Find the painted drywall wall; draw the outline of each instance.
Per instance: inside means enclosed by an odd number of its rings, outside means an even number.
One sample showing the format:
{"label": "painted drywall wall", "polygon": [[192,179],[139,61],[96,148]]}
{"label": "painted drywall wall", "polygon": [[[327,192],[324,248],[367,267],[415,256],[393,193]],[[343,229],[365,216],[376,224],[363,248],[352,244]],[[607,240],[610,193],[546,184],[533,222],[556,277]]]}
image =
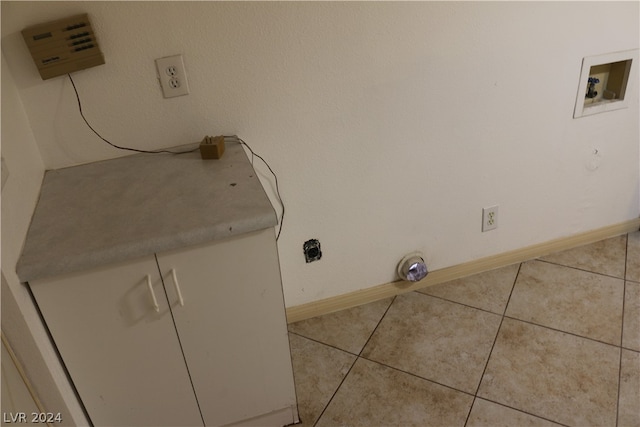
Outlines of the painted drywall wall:
{"label": "painted drywall wall", "polygon": [[61,413],[63,426],[88,425],[87,420],[70,385],[26,287],[20,283],[15,271],[15,266],[21,251],[33,211],[37,201],[44,172],[44,166],[14,81],[6,60],[2,54],[1,87],[2,98],[1,147],[2,156],[10,172],[2,189],[1,198],[1,253],[2,257],[1,318],[2,331],[19,360],[45,409],[55,413]]}
{"label": "painted drywall wall", "polygon": [[[55,168],[124,155],[96,138],[82,122],[68,78],[41,81],[19,33],[24,27],[86,11],[91,15],[107,64],[74,74],[88,120],[105,136],[119,144],[154,149],[200,140],[204,134],[238,134],[269,161],[278,176],[286,211],[279,249],[286,304],[292,306],[392,281],[397,263],[407,252],[423,251],[432,270],[636,218],[639,214],[638,89],[634,81],[629,109],[574,120],[572,116],[583,56],[639,48],[638,2],[46,2],[40,3],[2,2],[2,47],[16,80],[23,103],[46,167]],[[154,58],[183,53],[191,90],[188,96],[164,100],[155,76]],[[482,206],[500,205],[498,230],[480,233]],[[302,251],[303,241],[319,238],[323,252],[322,260],[306,265]],[[265,168],[261,178],[275,201]],[[584,24],[597,19],[597,31]]]}

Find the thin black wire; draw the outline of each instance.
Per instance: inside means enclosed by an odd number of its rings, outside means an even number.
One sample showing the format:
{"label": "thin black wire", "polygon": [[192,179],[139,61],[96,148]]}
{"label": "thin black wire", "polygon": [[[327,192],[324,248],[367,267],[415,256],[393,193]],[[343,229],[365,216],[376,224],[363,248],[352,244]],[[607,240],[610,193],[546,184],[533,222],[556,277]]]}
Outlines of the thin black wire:
{"label": "thin black wire", "polygon": [[77,100],[79,111],[82,118],[91,131],[96,135],[102,140],[113,147],[118,149],[136,152],[140,153],[157,154],[163,153],[176,154],[182,154],[189,153],[197,151],[200,148],[198,147],[192,150],[184,151],[180,152],[176,152],[168,150],[154,150],[154,151],[125,147],[117,145],[111,142],[102,136],[90,125],[88,121],[84,115],[81,102],[78,91],[74,82],[70,74],[67,74],[70,80],[74,90]]}
{"label": "thin black wire", "polygon": [[271,167],[265,159],[261,156],[255,153],[253,150],[246,142],[236,135],[226,136],[224,137],[228,138],[234,138],[243,145],[251,152],[252,158],[252,165],[253,163],[253,156],[259,158],[267,167],[271,173],[274,177],[277,196],[282,209],[281,217],[280,219],[279,230],[276,237],[276,241],[279,239],[282,229],[285,212],[285,208],[280,192],[278,180],[277,176]]}
{"label": "thin black wire", "polygon": [[[176,152],[168,150],[156,150],[152,151],[133,148],[120,146],[113,143],[102,136],[92,127],[84,115],[79,94],[75,84],[70,74],[68,74],[71,83],[75,93],[80,114],[85,123],[94,134],[111,146],[118,149],[141,153],[156,154],[164,153],[175,154],[182,154],[191,153],[199,150],[199,146],[194,149],[180,152]],[[279,229],[276,238],[278,241],[282,230],[283,222],[285,211],[285,207],[280,193],[278,180],[277,176],[271,167],[262,156],[256,154],[250,146],[243,140],[236,135],[226,137],[230,138],[234,138],[243,145],[251,152],[252,158],[251,162],[253,166],[253,157],[258,157],[267,167],[273,176],[274,176],[277,196],[282,209],[280,220]]]}

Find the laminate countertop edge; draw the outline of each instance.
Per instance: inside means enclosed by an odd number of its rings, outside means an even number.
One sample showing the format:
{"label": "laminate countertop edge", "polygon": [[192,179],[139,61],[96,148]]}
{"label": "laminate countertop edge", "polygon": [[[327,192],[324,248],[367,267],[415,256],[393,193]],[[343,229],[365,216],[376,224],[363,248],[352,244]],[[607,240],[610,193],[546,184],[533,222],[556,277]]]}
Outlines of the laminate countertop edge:
{"label": "laminate countertop edge", "polygon": [[40,195],[16,270],[20,281],[26,282],[105,266],[154,254],[211,242],[275,226],[277,222],[276,213],[241,145],[232,139],[227,139],[225,153],[220,160],[202,160],[198,151],[185,154],[139,154],[45,172]]}

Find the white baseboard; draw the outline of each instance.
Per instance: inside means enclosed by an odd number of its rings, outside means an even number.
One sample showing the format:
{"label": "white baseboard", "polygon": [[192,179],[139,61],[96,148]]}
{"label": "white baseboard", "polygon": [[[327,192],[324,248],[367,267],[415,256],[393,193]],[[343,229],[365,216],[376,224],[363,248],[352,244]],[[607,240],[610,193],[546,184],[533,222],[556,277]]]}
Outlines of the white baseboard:
{"label": "white baseboard", "polygon": [[551,253],[565,250],[635,231],[640,230],[640,218],[574,235],[573,235],[483,258],[430,272],[426,278],[419,282],[396,281],[316,301],[287,308],[286,312],[287,322],[291,323],[353,307],[445,282],[457,279],[489,270],[525,261],[546,255]]}

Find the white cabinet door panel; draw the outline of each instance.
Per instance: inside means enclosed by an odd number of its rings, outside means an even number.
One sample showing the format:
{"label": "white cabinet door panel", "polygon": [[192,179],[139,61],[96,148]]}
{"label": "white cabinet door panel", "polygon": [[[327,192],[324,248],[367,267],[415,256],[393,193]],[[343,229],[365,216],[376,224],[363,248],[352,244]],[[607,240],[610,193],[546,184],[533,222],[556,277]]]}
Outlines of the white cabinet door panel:
{"label": "white cabinet door panel", "polygon": [[[273,229],[267,229],[216,242],[212,244],[157,255],[159,264],[187,362],[206,426],[222,425],[254,417],[287,407],[295,407],[296,403],[277,251]],[[185,305],[180,305],[171,272],[174,268]]]}
{"label": "white cabinet door panel", "polygon": [[[203,425],[181,350],[155,259],[149,257],[139,261],[110,266],[85,273],[72,274],[29,283],[57,346],[91,418],[95,425],[124,426],[158,426]],[[156,313],[146,278],[149,273],[159,309]]]}

